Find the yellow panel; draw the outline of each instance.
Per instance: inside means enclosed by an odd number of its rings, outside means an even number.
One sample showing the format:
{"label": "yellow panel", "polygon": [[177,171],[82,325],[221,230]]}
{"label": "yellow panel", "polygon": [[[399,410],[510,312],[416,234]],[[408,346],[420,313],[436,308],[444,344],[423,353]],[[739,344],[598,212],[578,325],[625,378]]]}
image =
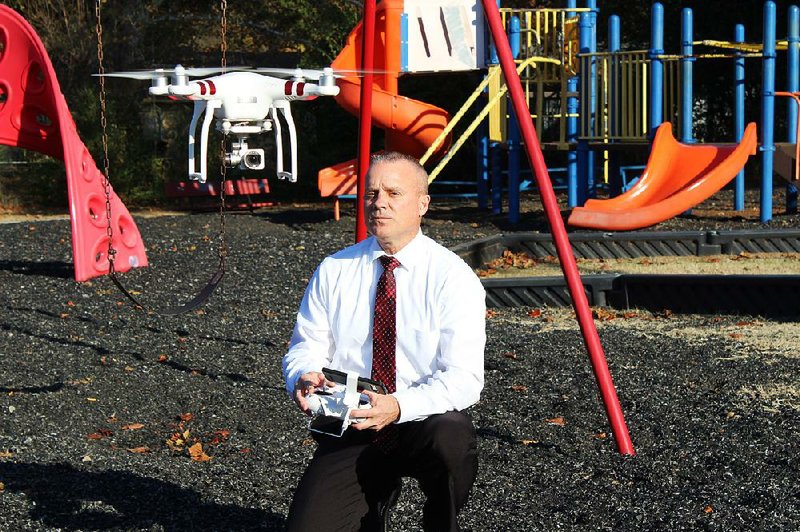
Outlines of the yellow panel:
{"label": "yellow panel", "polygon": [[[495,142],[502,142],[504,137],[503,132],[503,126],[505,122],[504,115],[501,115],[501,109],[495,105],[489,113],[489,140]],[[489,100],[492,100],[499,91],[504,82],[503,74],[492,75],[494,70],[500,70],[500,66],[489,66],[489,73],[490,80],[488,88],[488,94]]]}

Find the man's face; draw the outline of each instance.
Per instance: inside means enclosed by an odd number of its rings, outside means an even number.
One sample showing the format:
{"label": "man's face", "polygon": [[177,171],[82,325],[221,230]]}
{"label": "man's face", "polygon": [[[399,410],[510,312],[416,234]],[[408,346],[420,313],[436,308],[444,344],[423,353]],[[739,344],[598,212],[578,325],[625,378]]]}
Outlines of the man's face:
{"label": "man's face", "polygon": [[365,187],[365,214],[369,231],[375,236],[387,252],[395,253],[416,236],[419,229],[421,218],[427,211],[430,197],[423,193],[421,181],[409,162],[401,161],[380,162],[373,165],[367,175]]}

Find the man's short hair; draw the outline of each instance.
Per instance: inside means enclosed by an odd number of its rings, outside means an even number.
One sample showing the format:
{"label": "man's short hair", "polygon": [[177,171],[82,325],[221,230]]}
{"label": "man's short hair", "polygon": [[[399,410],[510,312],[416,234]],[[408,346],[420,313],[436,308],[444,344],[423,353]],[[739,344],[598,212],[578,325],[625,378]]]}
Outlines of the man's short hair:
{"label": "man's short hair", "polygon": [[420,183],[422,194],[428,194],[428,183],[429,177],[427,172],[417,158],[407,154],[395,151],[384,151],[372,155],[370,159],[370,170],[373,165],[380,163],[386,163],[404,161],[408,163],[413,169]]}

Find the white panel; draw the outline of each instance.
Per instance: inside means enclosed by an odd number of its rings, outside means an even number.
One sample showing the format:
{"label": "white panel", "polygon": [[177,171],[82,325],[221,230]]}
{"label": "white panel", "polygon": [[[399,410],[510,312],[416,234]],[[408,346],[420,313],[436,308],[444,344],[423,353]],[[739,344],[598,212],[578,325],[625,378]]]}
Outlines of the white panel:
{"label": "white panel", "polygon": [[467,0],[404,0],[404,13],[407,18],[408,38],[406,54],[408,61],[406,72],[462,71],[483,68],[485,51],[484,18],[480,2]]}

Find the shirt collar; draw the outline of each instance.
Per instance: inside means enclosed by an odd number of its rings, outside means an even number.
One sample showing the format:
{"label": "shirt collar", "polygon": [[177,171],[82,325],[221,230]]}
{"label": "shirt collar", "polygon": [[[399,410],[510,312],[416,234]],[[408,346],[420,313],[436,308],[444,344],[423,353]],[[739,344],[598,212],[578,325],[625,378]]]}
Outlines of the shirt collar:
{"label": "shirt collar", "polygon": [[[424,257],[424,237],[421,228],[415,237],[405,246],[393,256],[401,263],[402,268],[410,269],[413,265]],[[381,256],[386,255],[386,253],[380,246],[377,240],[373,236],[370,248],[371,260],[377,260]]]}

